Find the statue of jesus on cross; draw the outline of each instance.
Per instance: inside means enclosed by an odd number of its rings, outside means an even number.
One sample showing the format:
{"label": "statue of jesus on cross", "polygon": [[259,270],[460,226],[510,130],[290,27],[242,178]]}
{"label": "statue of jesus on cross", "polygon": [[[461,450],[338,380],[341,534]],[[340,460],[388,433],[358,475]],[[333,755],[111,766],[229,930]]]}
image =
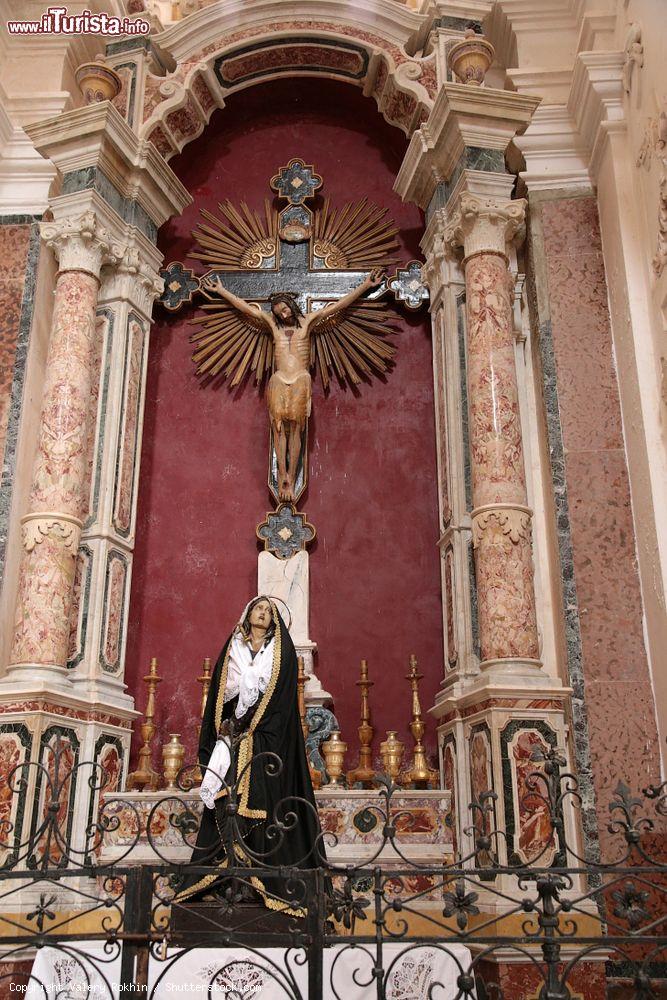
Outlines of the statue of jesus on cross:
{"label": "statue of jesus on cross", "polygon": [[295,480],[307,421],[311,411],[311,337],[319,325],[332,320],[355,302],[366,292],[382,283],[384,276],[383,268],[375,268],[361,283],[346,295],[318,310],[311,310],[304,315],[292,294],[280,291],[270,297],[270,311],[266,311],[226,289],[219,275],[209,274],[201,280],[201,290],[210,301],[214,295],[220,296],[253,324],[262,324],[273,341],[274,370],[268,383],[267,400],[278,465],[278,494],[280,502],[292,502],[295,498]]}

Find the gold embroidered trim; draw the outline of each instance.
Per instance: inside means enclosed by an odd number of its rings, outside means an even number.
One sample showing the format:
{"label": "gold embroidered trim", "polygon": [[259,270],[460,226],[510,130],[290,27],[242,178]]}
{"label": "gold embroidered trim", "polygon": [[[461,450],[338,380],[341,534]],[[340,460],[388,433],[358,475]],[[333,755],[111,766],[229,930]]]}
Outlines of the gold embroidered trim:
{"label": "gold embroidered trim", "polygon": [[[258,876],[250,876],[250,883],[262,897],[264,905],[269,909],[302,918],[307,917],[307,912],[301,908],[293,908],[284,900],[280,897],[270,894],[263,882]],[[237,859],[250,867],[257,867],[256,862],[247,853],[240,844],[235,844],[234,849]]]}
{"label": "gold embroidered trim", "polygon": [[281,912],[291,916],[303,918],[307,917],[307,912],[300,908],[292,908],[283,900],[279,897],[269,896],[268,891],[260,879],[255,876],[251,876],[250,881],[253,886],[259,893],[262,897],[264,904],[268,909]]}
{"label": "gold embroidered trim", "polygon": [[[275,627],[275,642],[271,677],[257,711],[254,715],[247,734],[241,740],[237,762],[236,777],[240,774],[253,755],[253,733],[262,718],[275,689],[280,672],[281,654],[281,638],[277,606],[270,600]],[[265,819],[267,815],[266,810],[250,808],[248,802],[250,790],[250,766],[243,775],[239,787],[241,798],[238,810],[239,814],[245,818]],[[228,672],[228,665],[231,648],[230,640],[221,671],[221,675],[215,713],[216,735],[220,730]],[[288,907],[284,908],[274,899],[268,899],[263,882],[254,876],[251,880],[253,885],[261,894],[267,908],[280,910],[291,915],[303,917],[306,912]],[[205,888],[220,877],[217,873],[202,878],[198,883],[174,897],[173,903],[186,899]],[[222,789],[216,796],[216,800],[229,793],[227,789]],[[228,867],[228,860],[226,857],[218,867],[222,869]],[[220,834],[217,813],[216,812],[216,825]],[[239,852],[238,845],[234,845],[238,857]]]}
{"label": "gold embroidered trim", "polygon": [[[199,881],[189,888],[177,894],[172,901],[172,904],[181,902],[189,898],[194,894],[200,891],[219,879],[221,877],[217,874],[213,874],[202,877]],[[224,868],[228,867],[228,860],[226,857],[217,867]]]}

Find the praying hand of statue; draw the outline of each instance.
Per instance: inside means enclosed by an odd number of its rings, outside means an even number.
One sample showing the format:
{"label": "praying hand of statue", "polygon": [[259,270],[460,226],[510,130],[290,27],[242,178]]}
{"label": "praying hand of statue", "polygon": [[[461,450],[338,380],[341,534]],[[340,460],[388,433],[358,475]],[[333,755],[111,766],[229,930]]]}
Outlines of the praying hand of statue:
{"label": "praying hand of statue", "polygon": [[278,489],[279,501],[294,501],[296,477],[306,424],[311,410],[311,336],[317,326],[354,303],[367,291],[381,284],[384,276],[383,268],[375,268],[362,283],[346,295],[319,310],[302,313],[293,295],[281,292],[271,297],[271,311],[264,311],[259,306],[238,297],[226,289],[218,275],[208,275],[201,280],[202,292],[209,298],[215,293],[228,302],[246,318],[264,325],[273,339],[274,370],[268,385],[267,399],[278,464]]}

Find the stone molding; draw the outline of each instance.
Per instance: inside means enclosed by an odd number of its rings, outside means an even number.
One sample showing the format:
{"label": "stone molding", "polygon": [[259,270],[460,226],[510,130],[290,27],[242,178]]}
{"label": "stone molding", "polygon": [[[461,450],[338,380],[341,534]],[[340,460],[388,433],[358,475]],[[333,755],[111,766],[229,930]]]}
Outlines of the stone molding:
{"label": "stone molding", "polygon": [[505,152],[513,138],[528,127],[541,98],[487,87],[470,87],[460,84],[446,83],[439,90],[429,117],[413,134],[395,183],[395,189],[403,199],[413,201],[425,211],[438,184],[450,177],[466,146]]}
{"label": "stone molding", "polygon": [[75,557],[78,551],[80,537],[83,524],[81,520],[69,514],[58,512],[35,512],[21,517],[23,545],[27,552],[31,552],[48,536],[55,537],[61,541],[66,552]]}
{"label": "stone molding", "polygon": [[42,214],[47,206],[49,189],[56,175],[53,165],[43,160],[35,150],[32,143],[23,130],[15,126],[2,105],[2,92],[0,88],[0,215],[29,214]]}
{"label": "stone molding", "polygon": [[163,50],[168,52],[178,62],[192,59],[197,52],[212,41],[211,25],[215,23],[218,38],[222,39],[236,30],[241,22],[246,28],[264,24],[268,30],[282,30],[285,22],[297,20],[353,22],[362,30],[379,32],[396,45],[405,46],[425,26],[425,17],[401,4],[387,3],[382,0],[355,0],[353,15],[349,3],[338,0],[290,0],[289,5],[282,0],[217,0],[173,24],[152,40]]}
{"label": "stone molding", "polygon": [[532,510],[528,507],[515,505],[486,505],[471,511],[473,548],[478,548],[487,531],[491,533],[499,533],[509,538],[514,544],[518,544],[521,540],[530,542],[531,538]]}
{"label": "stone molding", "polygon": [[566,105],[543,105],[536,110],[529,129],[515,140],[515,144],[526,160],[526,169],[519,174],[531,193],[540,190],[552,190],[556,188],[589,189],[591,185],[588,168],[588,150]]}
{"label": "stone molding", "polygon": [[[384,0],[358,0],[351,18],[349,5],[339,0],[297,0],[288,4],[281,0],[219,0],[185,16],[153,39],[161,51],[172,58],[176,68],[164,78],[149,70],[143,80],[142,114],[135,127],[142,138],[150,139],[167,160],[202,133],[214,110],[223,107],[228,96],[248,84],[242,78],[223,81],[220,69],[237,54],[257,60],[253,83],[272,79],[286,72],[270,60],[263,62],[261,54],[283,41],[295,48],[321,43],[333,51],[339,43],[342,52],[356,45],[364,55],[367,66],[359,79],[365,95],[373,97],[386,120],[410,135],[428,116],[440,82],[435,53],[423,54],[433,17]],[[334,60],[320,68],[328,77],[350,79]],[[292,73],[313,72],[316,66],[299,68],[298,55]]]}
{"label": "stone molding", "polygon": [[597,181],[602,154],[609,134],[615,131],[625,131],[626,125],[624,105],[623,69],[626,55],[622,52],[581,52],[576,58],[572,87],[568,103],[568,110],[574,121],[589,158],[589,171],[592,181]]}
{"label": "stone molding", "polygon": [[153,221],[158,228],[172,215],[181,213],[193,199],[152,143],[137,136],[110,102],[100,102],[27,126],[26,131],[40,154],[53,162],[63,176],[92,166],[98,168],[123,197],[136,200]]}
{"label": "stone molding", "polygon": [[461,246],[464,251],[464,260],[477,253],[499,253],[506,257],[508,244],[522,241],[524,234],[525,213],[527,202],[523,199],[506,201],[490,198],[481,198],[464,191],[460,196],[457,206],[443,232],[443,242],[449,253],[456,253]]}

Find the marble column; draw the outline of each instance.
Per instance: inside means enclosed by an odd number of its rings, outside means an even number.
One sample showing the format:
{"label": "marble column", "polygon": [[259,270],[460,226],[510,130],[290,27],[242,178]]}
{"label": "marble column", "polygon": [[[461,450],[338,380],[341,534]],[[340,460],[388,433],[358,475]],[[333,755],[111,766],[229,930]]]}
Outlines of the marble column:
{"label": "marble column", "polygon": [[46,368],[40,424],[28,512],[22,519],[23,554],[20,572],[10,670],[30,665],[31,681],[40,678],[67,682],[65,673],[69,634],[69,623],[76,558],[88,500],[86,460],[87,427],[92,379],[95,321],[100,269],[111,253],[111,239],[93,210],[77,216],[42,224],[42,237],[59,259],[52,325]]}
{"label": "marble column", "polygon": [[509,268],[508,246],[524,226],[525,202],[479,197],[464,191],[444,237],[451,250],[463,248],[466,293],[467,361],[470,450],[473,509],[471,514],[477,585],[481,663],[483,670],[497,667],[521,673],[540,667],[536,617],[531,538],[531,513],[527,499],[515,359],[513,315],[513,284]]}

